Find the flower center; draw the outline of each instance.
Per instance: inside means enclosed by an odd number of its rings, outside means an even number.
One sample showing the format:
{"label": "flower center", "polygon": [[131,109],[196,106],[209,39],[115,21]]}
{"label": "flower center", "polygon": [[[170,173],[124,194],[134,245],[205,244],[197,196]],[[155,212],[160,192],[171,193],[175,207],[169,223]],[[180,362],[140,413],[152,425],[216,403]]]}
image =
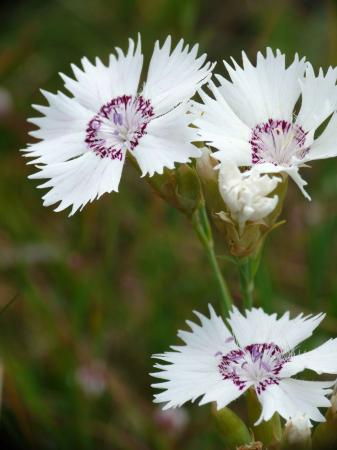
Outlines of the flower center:
{"label": "flower center", "polygon": [[122,160],[126,150],[132,150],[138,145],[139,141],[146,132],[146,128],[148,123],[154,115],[153,108],[149,100],[145,100],[142,96],[135,97],[124,95],[113,99],[101,107],[98,113],[92,118],[87,127],[85,141],[89,149],[95,152],[98,157],[116,159]]}
{"label": "flower center", "polygon": [[247,384],[253,383],[258,394],[265,390],[268,385],[274,384],[278,384],[280,380],[278,376],[284,364],[289,361],[289,357],[284,356],[282,350],[275,343],[264,343],[262,344],[252,344],[247,346],[242,349],[235,349],[225,355],[221,355],[218,364],[218,369],[224,380],[231,380],[237,386],[239,390],[243,390]]}
{"label": "flower center", "polygon": [[284,120],[279,120],[269,119],[267,122],[259,124],[253,129],[250,141],[252,152],[252,163],[257,164],[266,162],[278,165],[291,166],[293,158],[303,159],[310,149],[305,144],[307,134],[300,125],[290,123]]}

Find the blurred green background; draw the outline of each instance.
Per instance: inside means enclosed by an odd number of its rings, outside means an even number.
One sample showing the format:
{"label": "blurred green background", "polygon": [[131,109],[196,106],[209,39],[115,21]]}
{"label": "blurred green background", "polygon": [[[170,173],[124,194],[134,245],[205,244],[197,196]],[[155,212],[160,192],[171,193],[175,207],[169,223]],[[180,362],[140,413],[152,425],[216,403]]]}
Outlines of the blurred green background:
{"label": "blurred green background", "polygon": [[[107,58],[115,45],[126,49],[128,37],[141,32],[145,57],[149,61],[154,41],[171,33],[176,43],[181,36],[191,43],[198,42],[212,61],[239,56],[243,48],[252,57],[267,45],[280,48],[292,58],[295,51],[306,56],[316,67],[337,64],[337,3],[332,1],[114,0],[30,0],[12,1],[1,2],[0,64],[0,308],[14,300],[0,316],[0,345],[4,376],[0,430],[0,449],[40,449],[185,450],[222,449],[222,444],[213,427],[209,407],[189,406],[175,414],[163,415],[152,403],[150,355],[177,343],[176,332],[195,309],[206,312],[208,301],[217,306],[218,293],[201,246],[190,230],[187,220],[156,197],[131,166],[125,170],[119,194],[105,196],[69,219],[66,212],[58,213],[43,207],[37,183],[26,179],[33,168],[27,167],[18,150],[30,141],[26,118],[34,115],[31,103],[45,103],[38,88],[54,91],[63,87],[57,72],[70,73],[69,63],[79,63],[82,56]],[[329,315],[315,341],[337,334],[337,160],[316,161],[312,168],[303,170],[313,201],[308,203],[291,182],[283,216],[288,223],[275,231],[268,242],[257,281],[257,301],[268,310],[326,311]],[[240,299],[238,275],[229,267],[224,267],[236,298]],[[225,73],[220,62],[216,71]]]}

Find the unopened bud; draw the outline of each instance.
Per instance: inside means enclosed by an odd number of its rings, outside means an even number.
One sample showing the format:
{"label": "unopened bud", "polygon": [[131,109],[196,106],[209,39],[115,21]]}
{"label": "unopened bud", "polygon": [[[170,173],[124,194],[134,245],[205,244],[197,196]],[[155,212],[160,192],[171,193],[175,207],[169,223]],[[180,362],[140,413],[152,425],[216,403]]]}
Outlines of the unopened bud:
{"label": "unopened bud", "polygon": [[243,234],[244,229],[246,222],[260,222],[266,217],[275,209],[278,202],[278,195],[269,196],[276,188],[282,178],[276,176],[262,175],[254,168],[250,171],[245,172],[241,172],[235,164],[231,161],[221,162],[219,173],[219,191],[227,207],[228,213],[230,217],[238,226],[239,234]]}
{"label": "unopened bud", "polygon": [[231,161],[222,161],[219,167],[219,174],[218,189],[222,199],[221,209],[213,210],[213,220],[220,232],[224,237],[230,252],[234,257],[243,258],[257,254],[266,235],[279,224],[276,220],[281,211],[283,199],[286,189],[286,183],[282,176],[261,175],[258,170],[254,168],[246,172],[241,172],[237,166]]}

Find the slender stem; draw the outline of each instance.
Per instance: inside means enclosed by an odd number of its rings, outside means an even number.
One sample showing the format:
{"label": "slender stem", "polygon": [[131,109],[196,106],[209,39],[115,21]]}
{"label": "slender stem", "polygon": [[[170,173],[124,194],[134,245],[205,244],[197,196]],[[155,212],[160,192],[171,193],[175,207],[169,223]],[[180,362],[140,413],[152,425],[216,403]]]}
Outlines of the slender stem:
{"label": "slender stem", "polygon": [[232,305],[232,300],[231,295],[229,289],[220,269],[215,252],[212,232],[205,207],[201,206],[195,214],[193,218],[193,223],[195,230],[207,253],[214,276],[217,282],[221,297],[221,304],[224,315],[227,316],[230,309]]}
{"label": "slender stem", "polygon": [[226,317],[230,310],[232,305],[232,301],[230,292],[226,282],[221,272],[214,250],[213,244],[208,250],[208,254],[212,269],[215,277],[218,284],[221,296],[223,311]]}

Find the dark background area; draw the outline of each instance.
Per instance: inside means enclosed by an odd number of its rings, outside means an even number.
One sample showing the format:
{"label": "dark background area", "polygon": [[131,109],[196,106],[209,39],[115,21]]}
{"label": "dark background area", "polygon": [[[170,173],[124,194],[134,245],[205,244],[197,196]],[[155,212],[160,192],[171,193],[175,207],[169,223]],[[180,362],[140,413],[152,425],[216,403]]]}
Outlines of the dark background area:
{"label": "dark background area", "polygon": [[[287,53],[289,63],[296,51],[310,60],[316,69],[337,64],[337,3],[332,1],[113,0],[27,1],[1,2],[0,62],[0,308],[15,300],[0,316],[0,348],[4,377],[0,426],[0,449],[33,449],[192,450],[222,449],[222,444],[214,429],[209,407],[188,406],[177,413],[163,415],[152,402],[150,355],[176,343],[176,329],[184,327],[184,320],[192,317],[192,308],[206,313],[208,301],[217,306],[218,293],[202,249],[185,218],[156,197],[131,166],[126,168],[118,194],[106,195],[71,218],[43,207],[37,183],[26,178],[34,169],[26,165],[18,150],[29,143],[27,117],[34,116],[31,103],[44,103],[40,88],[54,92],[63,86],[57,72],[71,73],[70,63],[78,64],[82,56],[107,58],[114,46],[127,47],[127,39],[141,31],[145,61],[149,62],[154,42],[172,33],[175,44],[182,36],[190,43],[198,42],[210,59],[219,61],[215,71],[225,74],[221,59],[239,58],[242,48],[253,58],[257,51],[271,45]],[[326,311],[329,315],[312,345],[337,332],[337,160],[316,161],[312,168],[302,170],[313,200],[309,203],[291,182],[282,217],[288,221],[269,238],[257,280],[256,302],[268,310],[313,312]],[[224,262],[224,268],[235,297],[240,298],[237,273]]]}

